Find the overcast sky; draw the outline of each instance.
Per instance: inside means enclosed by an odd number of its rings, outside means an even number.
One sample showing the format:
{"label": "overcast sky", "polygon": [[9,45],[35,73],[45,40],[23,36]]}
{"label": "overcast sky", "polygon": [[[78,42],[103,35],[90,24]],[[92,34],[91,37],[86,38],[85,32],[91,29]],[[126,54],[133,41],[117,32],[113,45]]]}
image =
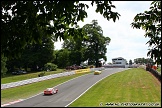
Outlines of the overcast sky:
{"label": "overcast sky", "polygon": [[[148,46],[149,45],[145,43],[149,40],[149,38],[145,38],[144,33],[145,35],[145,31],[141,29],[133,29],[130,24],[133,22],[133,18],[139,13],[143,13],[145,10],[149,10],[149,9],[151,2],[152,1],[113,1],[112,3],[117,7],[112,11],[118,12],[121,16],[119,17],[119,21],[117,18],[116,22],[113,22],[113,20],[107,21],[106,17],[105,19],[101,14],[95,12],[96,5],[92,7],[90,4],[87,10],[88,17],[84,19],[84,22],[80,22],[78,23],[80,27],[84,26],[85,24],[89,24],[93,21],[91,20],[96,20],[98,21],[98,25],[102,27],[103,33],[104,36],[112,38],[111,39],[111,41],[109,45],[107,45],[107,54],[106,52],[107,59],[106,63],[112,62],[112,58],[121,57],[125,58],[129,64],[129,60],[135,61],[133,60],[137,58],[143,58],[141,57],[147,58]],[[54,45],[55,45],[55,49],[61,49],[62,45],[61,46],[62,42],[57,41]],[[89,2],[91,1],[84,1],[84,3],[89,4],[91,3]]]}

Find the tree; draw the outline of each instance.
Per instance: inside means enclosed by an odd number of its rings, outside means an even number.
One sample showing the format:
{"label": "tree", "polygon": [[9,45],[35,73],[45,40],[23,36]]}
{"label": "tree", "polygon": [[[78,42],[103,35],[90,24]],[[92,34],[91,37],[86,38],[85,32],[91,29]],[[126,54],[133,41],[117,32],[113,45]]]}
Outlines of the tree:
{"label": "tree", "polygon": [[1,55],[1,78],[4,77],[7,71],[6,65],[7,57],[4,57],[4,55]]}
{"label": "tree", "polygon": [[151,38],[150,39],[146,44],[149,44],[149,47],[153,47],[150,49],[149,50],[147,54],[149,57],[150,55],[152,59],[154,59],[157,64],[162,64],[160,63],[161,61],[161,1],[153,1],[151,4],[150,8],[149,9],[151,10],[147,11],[143,12],[145,13],[140,13],[135,16],[134,18],[134,22],[131,23],[132,27],[135,28],[139,29],[142,28],[146,32],[144,36],[147,37]]}
{"label": "tree", "polygon": [[139,64],[139,63],[142,64],[155,64],[153,61],[153,59],[149,58],[144,59],[146,58],[136,58],[135,60],[134,58],[134,63]]}
{"label": "tree", "polygon": [[70,59],[69,61],[70,50],[69,52],[67,49],[62,49],[58,51],[57,52],[57,66],[61,68],[65,68],[66,66],[70,65],[70,61],[69,63]]}
{"label": "tree", "polygon": [[38,70],[38,68],[43,68],[45,63],[51,62],[53,61],[55,57],[54,50],[54,45],[53,45],[54,43],[51,38],[52,37],[42,37],[42,44],[31,44],[33,45],[28,44],[23,51],[21,57],[17,58],[14,58],[7,61],[7,66],[9,70],[10,71],[14,71],[14,67],[21,68],[23,67],[24,68],[27,70],[27,68],[32,68],[33,71]]}
{"label": "tree", "polygon": [[103,58],[106,62],[106,58],[105,55],[107,51],[106,45],[108,45],[109,44],[111,39],[108,37],[103,36],[103,31],[102,29],[98,24],[97,20],[92,20],[92,23],[91,24],[87,24],[83,26],[84,31],[87,35],[89,37],[85,40],[86,46],[86,53],[85,53],[89,63],[90,64],[96,63],[95,64],[97,68],[99,65],[99,59]]}
{"label": "tree", "polygon": [[[56,40],[59,38],[64,40],[64,39],[68,38],[69,35],[73,36],[76,39],[78,35],[75,35],[76,33],[81,35],[78,36],[82,37],[82,30],[77,27],[77,23],[78,21],[82,21],[87,17],[87,13],[84,9],[88,8],[88,5],[84,3],[80,3],[79,1],[1,1],[1,11],[2,15],[1,20],[1,53],[3,53],[5,57],[10,58],[19,56],[27,44],[32,44],[41,43],[42,41],[42,34],[49,34],[45,36],[53,36],[53,39]],[[91,3],[92,7],[95,3],[97,5],[96,12],[99,12],[105,18],[108,20],[113,19],[114,23],[118,17],[118,20],[120,15],[116,12],[110,11],[116,6],[112,5],[112,2],[110,1],[92,1]]]}
{"label": "tree", "polygon": [[129,65],[132,65],[132,60],[129,60]]}
{"label": "tree", "polygon": [[92,24],[87,24],[83,26],[83,34],[84,34],[86,38],[83,39],[79,38],[76,40],[72,38],[70,38],[64,41],[63,46],[63,48],[69,50],[70,52],[69,57],[69,61],[71,65],[74,64],[80,65],[82,61],[83,62],[84,62],[88,60],[88,64],[90,65],[95,63],[97,68],[99,65],[99,59],[103,58],[106,62],[107,59],[105,55],[106,51],[107,51],[106,46],[107,45],[109,44],[111,38],[103,36],[103,32],[101,27],[98,24],[97,20],[92,20]]}
{"label": "tree", "polygon": [[66,40],[63,42],[63,48],[68,50],[69,52],[70,50],[69,59],[70,65],[77,64],[75,65],[80,65],[82,61],[83,62],[86,60],[84,56],[85,50],[86,50],[84,40],[83,40],[79,38],[76,40],[72,38],[70,38]]}

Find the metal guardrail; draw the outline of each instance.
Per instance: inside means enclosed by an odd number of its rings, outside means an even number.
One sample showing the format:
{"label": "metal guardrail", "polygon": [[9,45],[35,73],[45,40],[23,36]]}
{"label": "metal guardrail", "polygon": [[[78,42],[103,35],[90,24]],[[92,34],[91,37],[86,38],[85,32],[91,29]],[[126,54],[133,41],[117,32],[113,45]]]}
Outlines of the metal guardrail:
{"label": "metal guardrail", "polygon": [[149,69],[151,70],[148,72],[151,72],[161,83],[161,73],[160,73],[153,69]]}
{"label": "metal guardrail", "polygon": [[146,68],[146,66],[145,65],[141,65],[141,67],[145,69],[147,71],[151,73],[161,82],[161,73],[151,68]]}
{"label": "metal guardrail", "polygon": [[9,88],[23,85],[32,83],[41,81],[50,79],[59,77],[71,75],[75,74],[75,71],[70,71],[72,72],[67,72],[56,74],[49,75],[41,77],[33,78],[25,80],[15,82],[3,84],[1,84],[1,90],[4,89],[5,89]]}
{"label": "metal guardrail", "polygon": [[[4,89],[15,87],[23,85],[32,83],[41,81],[50,79],[64,76],[72,75],[76,73],[75,71],[70,71],[72,72],[64,72],[62,73],[49,75],[35,78],[33,78],[25,80],[14,82],[3,84],[1,84],[1,90]],[[100,70],[102,68],[90,68],[90,71]]]}

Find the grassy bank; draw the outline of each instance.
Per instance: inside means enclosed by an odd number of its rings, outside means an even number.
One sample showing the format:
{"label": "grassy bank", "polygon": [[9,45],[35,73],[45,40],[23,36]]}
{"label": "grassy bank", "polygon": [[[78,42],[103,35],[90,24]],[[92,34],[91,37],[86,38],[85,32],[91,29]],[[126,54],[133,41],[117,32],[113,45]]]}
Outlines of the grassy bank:
{"label": "grassy bank", "polygon": [[[3,84],[13,82],[24,80],[32,78],[34,78],[38,77],[39,74],[43,72],[44,71],[41,72],[31,73],[19,75],[12,75],[8,77],[2,78],[1,79],[1,84]],[[45,72],[45,75],[55,74],[63,72],[65,72],[65,70],[63,69],[57,69],[57,71],[51,71]]]}
{"label": "grassy bank", "polygon": [[120,105],[121,103],[128,102],[136,102],[138,103],[147,102],[149,105],[152,101],[154,106],[154,104],[158,105],[160,102],[160,107],[161,105],[161,84],[152,74],[148,72],[143,69],[139,68],[132,68],[134,69],[126,70],[126,71],[115,74],[112,75],[104,79],[98,83],[90,89],[83,95],[78,99],[72,103],[69,107],[99,107],[101,103],[104,107],[107,105],[109,105],[111,103],[119,103],[115,105]]}
{"label": "grassy bank", "polygon": [[160,74],[161,72],[161,68],[160,66],[157,70]]}

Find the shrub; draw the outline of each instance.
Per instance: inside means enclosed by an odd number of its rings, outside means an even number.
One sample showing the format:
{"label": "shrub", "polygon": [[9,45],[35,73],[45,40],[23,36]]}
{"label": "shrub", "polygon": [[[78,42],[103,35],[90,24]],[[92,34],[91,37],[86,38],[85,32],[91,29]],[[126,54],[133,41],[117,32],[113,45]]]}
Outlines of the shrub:
{"label": "shrub", "polygon": [[40,72],[42,73],[38,74],[38,77],[41,77],[45,75],[45,72]]}
{"label": "shrub", "polygon": [[52,71],[56,71],[57,69],[57,65],[56,65],[52,63],[48,63],[44,65],[46,71],[49,71],[47,70]]}

